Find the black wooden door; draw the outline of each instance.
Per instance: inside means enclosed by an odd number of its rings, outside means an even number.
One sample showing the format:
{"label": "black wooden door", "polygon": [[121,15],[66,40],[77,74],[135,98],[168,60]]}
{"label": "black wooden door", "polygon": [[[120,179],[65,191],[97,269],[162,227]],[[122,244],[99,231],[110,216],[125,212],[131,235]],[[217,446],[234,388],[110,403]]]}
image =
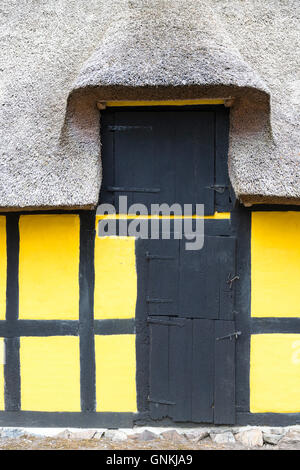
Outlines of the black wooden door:
{"label": "black wooden door", "polygon": [[184,240],[161,240],[156,243],[149,241],[146,255],[148,268],[147,285],[145,295],[148,323],[150,331],[150,413],[153,420],[168,417],[175,421],[188,422],[213,422],[217,424],[233,424],[235,420],[235,336],[230,336],[235,330],[233,308],[235,283],[231,280],[236,276],[235,265],[236,239],[231,236],[205,236],[203,249],[196,251],[185,251]]}
{"label": "black wooden door", "polygon": [[199,250],[189,251],[185,249],[186,239],[176,240],[161,240],[153,241],[147,257],[149,266],[147,295],[148,311],[149,315],[167,315],[191,318],[233,320],[234,283],[230,281],[235,277],[235,262],[236,240],[231,236],[215,236],[205,235],[203,248]]}
{"label": "black wooden door", "polygon": [[118,211],[118,196],[125,194],[128,198],[128,204],[143,203],[149,208],[153,203],[205,204],[205,215],[211,215],[217,210],[229,210],[231,205],[227,167],[228,113],[224,107],[202,111],[190,109],[188,111],[172,110],[168,108],[147,110],[141,109],[130,110],[122,108],[107,111],[101,115],[103,179],[100,196],[100,202],[114,203]]}
{"label": "black wooden door", "polygon": [[164,316],[159,318],[155,317],[148,318],[150,329],[150,414],[153,419],[168,417],[178,422],[202,422],[220,424],[235,424],[235,406],[234,395],[235,369],[234,365],[235,345],[234,339],[220,339],[234,331],[234,321],[177,318]]}
{"label": "black wooden door", "polygon": [[[150,418],[156,420],[167,417],[177,422],[231,424],[235,422],[235,339],[230,335],[235,331],[234,316],[234,289],[236,240],[227,221],[211,220],[205,226],[204,247],[200,250],[185,250],[185,239],[137,240],[136,244],[138,280],[137,325],[143,336],[146,328],[149,344],[149,351],[146,355],[144,345],[137,351],[137,362],[149,359],[149,366],[140,364],[139,368],[149,371],[147,390],[147,396]],[[114,204],[118,213],[118,195],[128,196],[128,205],[135,203],[144,203],[149,210],[152,203],[204,204],[206,215],[212,215],[216,211],[230,211],[232,205],[229,188],[227,170],[227,133],[228,129],[227,112],[220,108],[203,111],[138,110],[112,110],[103,114],[102,123],[103,165],[103,179],[100,201]]]}

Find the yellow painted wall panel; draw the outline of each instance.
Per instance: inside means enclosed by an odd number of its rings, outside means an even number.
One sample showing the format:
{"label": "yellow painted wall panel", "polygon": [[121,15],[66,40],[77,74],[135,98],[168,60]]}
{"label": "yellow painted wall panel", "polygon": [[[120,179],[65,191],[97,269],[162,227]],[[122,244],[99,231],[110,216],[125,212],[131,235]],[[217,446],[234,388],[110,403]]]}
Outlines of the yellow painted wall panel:
{"label": "yellow painted wall panel", "polygon": [[274,412],[281,413],[291,413],[300,412],[300,334],[259,334],[251,336],[250,373],[250,411],[254,413]]}
{"label": "yellow painted wall panel", "polygon": [[79,242],[80,224],[78,215],[46,215],[21,215],[19,224],[20,235],[19,279],[20,309],[19,318],[24,319],[77,319],[79,308]]}
{"label": "yellow painted wall panel", "polygon": [[135,252],[135,239],[132,237],[95,237],[95,282],[94,305],[94,315],[95,319],[123,318],[134,318],[135,312],[137,293],[137,280]]}
{"label": "yellow painted wall panel", "polygon": [[4,410],[5,406],[4,397],[4,363],[5,361],[4,338],[0,338],[0,410]]}
{"label": "yellow painted wall panel", "polygon": [[251,313],[253,317],[300,317],[300,212],[252,212],[251,246]]}
{"label": "yellow painted wall panel", "polygon": [[135,335],[112,335],[102,336],[96,335],[95,340],[96,374],[96,389],[97,411],[114,412],[137,412],[136,393],[136,372]]}
{"label": "yellow painted wall panel", "polygon": [[68,336],[56,336],[54,337],[22,337],[20,341],[20,359],[21,381],[21,410],[56,412],[76,412],[80,411],[80,367],[79,338]]}
{"label": "yellow painted wall panel", "polygon": [[7,265],[6,242],[6,216],[0,216],[0,320],[5,320],[6,310],[6,281]]}

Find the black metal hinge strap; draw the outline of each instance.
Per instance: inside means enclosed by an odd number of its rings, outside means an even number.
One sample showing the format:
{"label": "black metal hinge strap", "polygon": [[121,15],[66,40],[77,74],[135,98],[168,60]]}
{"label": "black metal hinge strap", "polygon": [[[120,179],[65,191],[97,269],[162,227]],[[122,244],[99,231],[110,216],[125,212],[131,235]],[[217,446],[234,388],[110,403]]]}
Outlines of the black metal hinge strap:
{"label": "black metal hinge strap", "polygon": [[206,186],[207,189],[210,189],[215,191],[221,194],[223,194],[228,187],[229,186],[219,185],[215,185],[211,186]]}
{"label": "black metal hinge strap", "polygon": [[164,256],[156,255],[152,255],[148,252],[146,252],[145,255],[147,260],[175,260],[175,258],[174,257]]}
{"label": "black metal hinge strap", "polygon": [[173,402],[167,400],[164,400],[160,399],[162,400],[153,399],[149,397],[148,396],[148,401],[152,403],[162,404],[169,405],[174,405],[177,403]]}
{"label": "black metal hinge strap", "polygon": [[147,297],[146,300],[147,303],[173,303],[173,299],[156,298],[151,298]]}
{"label": "black metal hinge strap", "polygon": [[123,131],[142,130],[148,130],[152,131],[152,126],[134,126],[116,125],[110,125],[109,124],[108,129],[110,132],[121,131],[121,132]]}
{"label": "black metal hinge strap", "polygon": [[146,188],[126,187],[121,187],[113,186],[109,186],[105,188],[106,191],[111,192],[129,192],[148,193],[158,193],[160,192],[160,188]]}
{"label": "black metal hinge strap", "polygon": [[232,340],[232,338],[237,339],[238,339],[238,335],[239,337],[242,333],[241,331],[238,331],[234,332],[230,334],[220,337],[216,338],[217,342],[219,340],[228,339]]}
{"label": "black metal hinge strap", "polygon": [[148,316],[147,321],[147,323],[162,325],[169,326],[173,326],[184,327],[185,325],[184,321],[172,320],[165,320],[153,318],[149,318]]}

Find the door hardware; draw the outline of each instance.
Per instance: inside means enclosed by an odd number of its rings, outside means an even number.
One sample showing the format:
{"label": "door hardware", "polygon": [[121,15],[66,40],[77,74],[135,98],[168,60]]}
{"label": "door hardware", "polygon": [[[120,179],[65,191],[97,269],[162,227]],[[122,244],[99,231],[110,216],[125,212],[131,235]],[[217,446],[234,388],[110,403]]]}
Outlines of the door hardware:
{"label": "door hardware", "polygon": [[229,338],[231,341],[232,339],[233,338],[238,339],[238,335],[239,337],[242,333],[241,331],[237,331],[235,332],[234,332],[230,334],[220,337],[216,338],[217,342],[219,340],[221,340]]}
{"label": "door hardware", "polygon": [[230,290],[232,287],[233,282],[240,279],[241,278],[237,275],[230,279],[231,275],[229,274],[227,282],[229,284]]}

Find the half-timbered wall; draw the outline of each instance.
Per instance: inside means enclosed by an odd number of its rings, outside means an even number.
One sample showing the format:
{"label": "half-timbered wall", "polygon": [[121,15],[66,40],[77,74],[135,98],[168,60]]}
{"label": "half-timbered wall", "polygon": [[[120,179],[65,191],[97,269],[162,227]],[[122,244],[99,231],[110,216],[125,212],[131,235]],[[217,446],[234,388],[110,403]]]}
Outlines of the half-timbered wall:
{"label": "half-timbered wall", "polygon": [[[122,173],[122,151],[127,148],[134,162],[139,154],[135,148],[142,139],[141,132],[146,133],[148,157],[158,147],[165,119],[172,123],[167,132],[188,133],[197,141],[197,129],[193,122],[198,115],[204,137],[201,144],[205,155],[212,155],[210,172],[202,173],[205,188],[195,198],[205,194],[207,205],[204,217],[205,236],[204,247],[199,251],[183,251],[180,240],[163,240],[156,244],[150,240],[137,240],[131,236],[99,236],[98,225],[102,217],[94,211],[66,211],[7,213],[0,216],[0,424],[50,426],[66,425],[119,427],[148,423],[164,425],[170,423],[261,424],[291,424],[300,422],[300,308],[298,298],[300,271],[300,212],[293,207],[267,206],[245,208],[231,200],[226,165],[228,112],[222,107],[209,107],[187,112],[186,127],[176,125],[176,113],[156,109],[155,119],[145,111],[112,110],[103,116],[103,165],[119,147],[121,158],[119,162],[113,157],[120,178],[118,182],[111,179],[111,166],[104,166],[104,181],[101,201],[112,202],[116,192],[128,193],[133,202],[151,201],[159,192],[134,192],[139,182],[128,166]],[[164,183],[159,167],[151,174],[151,164],[146,170],[144,187],[155,189],[155,182]],[[152,146],[148,133],[157,122],[157,141]],[[172,147],[164,146],[170,159],[166,170],[172,162]],[[185,152],[185,146],[175,142],[180,151]],[[142,120],[141,127],[136,126],[136,119]],[[116,214],[117,227],[122,214]],[[128,190],[125,181],[132,177]],[[192,199],[196,187],[191,184]],[[123,214],[128,223],[133,218]],[[175,174],[169,174],[171,184]],[[185,203],[185,194],[179,193]],[[153,177],[150,187],[147,180]]]}

